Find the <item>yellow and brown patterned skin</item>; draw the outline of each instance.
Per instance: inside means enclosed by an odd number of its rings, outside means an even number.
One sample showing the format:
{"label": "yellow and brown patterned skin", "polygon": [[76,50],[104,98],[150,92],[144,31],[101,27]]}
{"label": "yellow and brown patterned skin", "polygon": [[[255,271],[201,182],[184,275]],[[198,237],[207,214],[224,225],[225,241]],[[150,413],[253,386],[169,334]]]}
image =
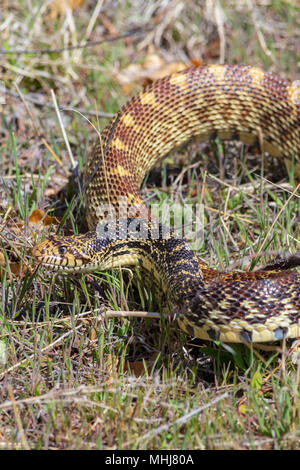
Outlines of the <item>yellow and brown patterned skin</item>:
{"label": "yellow and brown patterned skin", "polygon": [[96,145],[88,160],[84,175],[84,181],[86,186],[85,201],[87,220],[91,232],[85,235],[68,237],[53,237],[34,248],[33,253],[37,261],[58,272],[82,272],[136,264],[150,271],[157,278],[179,314],[179,326],[188,333],[201,338],[233,342],[250,341],[272,341],[288,337],[300,337],[300,301],[298,295],[300,284],[300,275],[294,272],[218,273],[199,261],[185,241],[175,239],[171,234],[168,240],[108,240],[100,242],[94,230],[101,219],[101,205],[109,203],[118,209],[120,197],[129,210],[134,206],[145,207],[140,191],[141,182],[152,166],[173,148],[196,136],[202,141],[217,136],[221,139],[237,139],[249,144],[258,143],[261,149],[271,155],[290,159],[300,157],[300,115],[299,90],[288,81],[255,67],[228,65],[212,65],[191,68],[156,81],[131,99],[119,112],[104,131],[101,144]]}
{"label": "yellow and brown patterned skin", "polygon": [[[114,126],[113,132],[105,158],[105,170],[102,164],[88,186],[85,196],[89,229],[94,228],[98,220],[97,207],[109,200],[114,205],[120,196],[126,196],[128,205],[142,204],[143,200],[140,193],[140,186],[145,175],[167,152],[194,136],[203,141],[217,135],[221,139],[238,139],[249,144],[258,143],[262,151],[268,151],[271,155],[289,158],[300,155],[299,108],[293,101],[293,96],[297,90],[287,81],[277,76],[253,67],[212,65],[205,67],[197,67],[188,69],[157,81],[138,94],[121,109],[104,132],[102,144],[105,148],[105,140]],[[87,182],[101,154],[100,142],[88,159],[88,167],[84,174],[84,181]]]}

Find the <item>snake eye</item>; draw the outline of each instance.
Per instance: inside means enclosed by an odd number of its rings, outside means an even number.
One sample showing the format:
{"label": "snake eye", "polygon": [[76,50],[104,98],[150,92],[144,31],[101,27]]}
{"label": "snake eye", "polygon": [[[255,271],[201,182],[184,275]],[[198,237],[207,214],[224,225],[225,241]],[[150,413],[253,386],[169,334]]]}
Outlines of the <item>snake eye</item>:
{"label": "snake eye", "polygon": [[59,253],[61,254],[65,254],[66,250],[66,247],[64,246],[62,246],[58,248]]}

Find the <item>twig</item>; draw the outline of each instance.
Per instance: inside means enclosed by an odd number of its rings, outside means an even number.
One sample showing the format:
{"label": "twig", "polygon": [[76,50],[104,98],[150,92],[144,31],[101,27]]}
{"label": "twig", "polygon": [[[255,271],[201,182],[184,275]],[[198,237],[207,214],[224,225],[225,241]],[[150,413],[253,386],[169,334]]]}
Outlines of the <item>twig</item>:
{"label": "twig", "polygon": [[25,450],[30,450],[30,448],[26,439],[22,423],[20,416],[19,410],[14,397],[13,392],[11,385],[8,385],[7,389],[8,391],[9,398],[10,398],[17,426],[20,436],[23,448],[27,449]]}
{"label": "twig", "polygon": [[15,81],[14,85],[18,93],[20,98],[22,101],[29,116],[31,120],[36,133],[55,160],[62,166],[62,162],[58,156],[56,154],[51,148],[47,141],[42,136],[36,123],[33,115],[23,95],[16,82]]}
{"label": "twig", "polygon": [[[162,317],[169,318],[169,315],[161,314],[157,312],[137,311],[119,311],[107,310],[104,314],[105,318],[122,317],[132,317],[153,318],[158,319]],[[41,349],[40,353],[43,353],[51,349],[55,346],[61,342],[75,330],[76,331],[80,330],[84,325],[80,323],[80,325],[71,330],[70,330],[65,333],[52,343],[42,349]],[[31,354],[28,358],[26,358],[9,368],[3,371],[0,375],[0,381],[8,373],[12,372],[12,371],[34,358],[35,354]],[[91,313],[92,311],[84,312],[84,316]]]}
{"label": "twig", "polygon": [[[68,331],[65,333],[52,343],[41,349],[40,353],[43,353],[51,349],[55,346],[61,342],[68,336],[75,331],[77,331],[81,329],[84,325],[82,324],[77,327]],[[33,354],[7,369],[3,371],[0,375],[0,380],[5,377],[5,375],[11,372],[16,369],[20,366],[33,359],[34,359],[35,355],[34,352]]]}
{"label": "twig", "polygon": [[[192,410],[190,412],[174,421],[167,424],[162,425],[157,428],[152,430],[145,434],[139,437],[134,440],[135,444],[140,441],[168,430],[172,426],[184,424],[194,416],[200,413],[206,409],[209,408],[222,400],[223,400],[230,395],[226,392],[225,393],[214,399],[210,402],[203,406]],[[123,448],[128,445],[134,441],[130,441],[123,444]]]}
{"label": "twig", "polygon": [[119,120],[119,112],[116,116],[115,114],[115,119],[113,123],[112,124],[109,134],[106,141],[106,145],[103,151],[101,146],[101,150],[102,150],[101,158],[98,158],[98,160],[94,168],[88,178],[88,179],[83,188],[84,193],[86,189],[93,179],[100,166],[102,162],[102,158],[105,158],[105,156],[108,150],[109,145],[113,137],[114,132],[117,124],[118,124]]}
{"label": "twig", "polygon": [[51,94],[53,102],[56,112],[59,123],[67,149],[69,156],[70,160],[71,160],[73,170],[76,166],[77,166],[73,156],[67,136],[65,130],[61,117],[58,107],[55,95],[53,90],[51,88]]}
{"label": "twig", "polygon": [[[75,111],[84,114],[93,116],[97,116],[103,118],[112,118],[114,114],[110,113],[99,112],[92,110],[86,110],[82,108],[76,108],[59,106],[58,109],[61,111]],[[48,102],[43,102],[39,100],[28,95],[24,95],[26,96],[26,100],[32,103],[37,106],[42,107],[48,107],[54,109],[54,105]],[[16,93],[12,90],[6,88],[5,93],[15,98],[21,99],[21,97]]]}
{"label": "twig", "polygon": [[218,0],[216,0],[216,2],[214,6],[214,11],[220,42],[220,56],[219,63],[224,65],[225,61],[225,49],[226,43],[224,25],[224,14],[221,8],[220,4]]}
{"label": "twig", "polygon": [[252,0],[247,0],[248,10],[249,8],[252,20],[257,36],[258,40],[263,51],[268,58],[275,64],[276,60],[267,45],[259,24],[258,17],[258,11],[255,7]]}
{"label": "twig", "polygon": [[35,120],[33,115],[23,95],[16,82],[14,82],[14,85],[21,100],[31,120],[36,133],[39,138],[41,135],[41,134]]}
{"label": "twig", "polygon": [[257,253],[257,255],[260,255],[268,239],[270,233],[272,233],[275,225],[281,215],[285,210],[290,201],[298,192],[300,187],[300,183],[299,183],[294,190],[290,195],[281,208],[271,225]]}
{"label": "twig", "polygon": [[[80,41],[80,45],[82,45],[86,43],[90,37],[91,34],[98,17],[102,8],[104,0],[98,0],[93,12],[91,15],[84,37],[82,41]],[[74,54],[74,63],[78,63],[82,53],[82,49],[78,49],[77,54]]]}
{"label": "twig", "polygon": [[167,318],[171,317],[167,314],[163,314],[158,312],[138,311],[121,311],[107,310],[103,313],[105,318],[124,317],[131,317],[150,318],[159,319],[162,317]]}
{"label": "twig", "polygon": [[129,31],[118,36],[107,37],[100,40],[94,41],[89,41],[83,44],[76,45],[72,46],[68,46],[60,48],[54,49],[24,49],[16,50],[10,49],[6,50],[4,49],[0,49],[0,54],[6,55],[9,54],[21,55],[24,54],[45,54],[58,53],[62,52],[90,47],[101,44],[107,42],[112,42],[129,37],[143,35],[153,30],[152,26],[151,28],[146,28],[142,30],[136,29]]}

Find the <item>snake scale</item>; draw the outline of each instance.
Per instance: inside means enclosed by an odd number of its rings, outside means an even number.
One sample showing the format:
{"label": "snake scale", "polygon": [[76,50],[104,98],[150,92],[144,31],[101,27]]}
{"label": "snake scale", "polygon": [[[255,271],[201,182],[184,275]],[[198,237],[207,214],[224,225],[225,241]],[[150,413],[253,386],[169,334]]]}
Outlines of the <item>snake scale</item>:
{"label": "snake scale", "polygon": [[[99,226],[106,234],[108,226],[101,224],[101,210],[106,203],[121,210],[139,207],[142,215],[145,204],[139,190],[143,179],[152,166],[171,150],[195,136],[201,141],[214,137],[224,140],[237,139],[251,145],[258,142],[261,151],[273,156],[292,159],[300,156],[300,105],[295,96],[299,90],[290,82],[272,73],[267,73],[256,67],[235,65],[210,65],[190,68],[152,83],[123,106],[103,132],[102,142],[98,142],[89,157],[84,171],[86,216],[90,232],[66,237],[54,236],[34,247],[33,254],[36,261],[50,270],[64,273],[103,270],[126,265],[140,265],[165,293],[178,317],[179,326],[188,334],[204,339],[231,342],[258,342],[273,341],[300,336],[300,274],[293,271],[270,271],[222,273],[211,269],[199,260],[185,240],[175,238],[171,231],[168,237],[161,236],[161,226],[157,224],[159,235],[154,237],[150,229],[147,237],[128,234],[128,226],[131,222],[130,216],[124,224],[120,218],[116,226],[116,236],[99,236]],[[142,218],[137,230],[149,229],[150,220]]]}

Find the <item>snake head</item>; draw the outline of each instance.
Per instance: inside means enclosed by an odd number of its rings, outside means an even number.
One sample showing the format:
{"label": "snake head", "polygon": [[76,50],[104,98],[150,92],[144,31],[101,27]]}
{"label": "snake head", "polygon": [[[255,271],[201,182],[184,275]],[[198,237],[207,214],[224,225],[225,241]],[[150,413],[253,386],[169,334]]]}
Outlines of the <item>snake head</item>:
{"label": "snake head", "polygon": [[55,235],[32,248],[32,254],[36,263],[40,264],[51,271],[66,272],[71,272],[82,271],[80,272],[90,271],[89,266],[91,257],[92,243],[91,231],[87,234],[67,236],[68,237],[62,237]]}

